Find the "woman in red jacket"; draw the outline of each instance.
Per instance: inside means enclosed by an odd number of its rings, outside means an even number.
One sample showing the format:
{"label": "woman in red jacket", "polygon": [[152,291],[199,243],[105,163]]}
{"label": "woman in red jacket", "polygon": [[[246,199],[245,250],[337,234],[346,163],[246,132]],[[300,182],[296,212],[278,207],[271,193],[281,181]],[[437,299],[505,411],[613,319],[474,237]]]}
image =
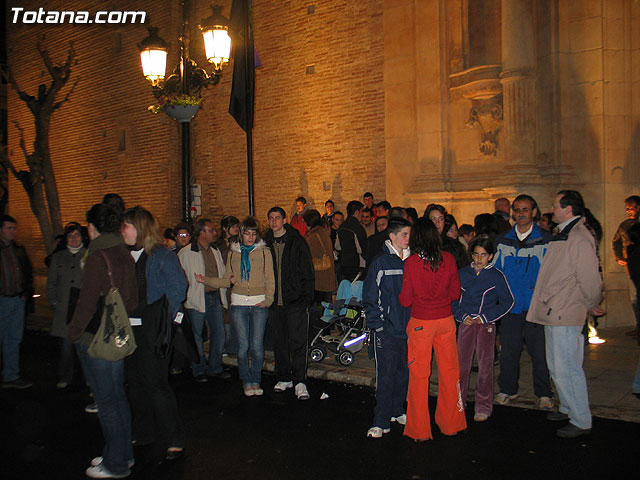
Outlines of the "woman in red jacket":
{"label": "woman in red jacket", "polygon": [[456,330],[451,304],[460,297],[460,283],[455,260],[452,254],[441,250],[441,239],[433,222],[423,216],[412,225],[410,240],[410,248],[412,255],[405,263],[402,291],[399,298],[401,305],[411,308],[411,317],[407,328],[408,340],[409,386],[407,416],[404,434],[416,441],[423,441],[432,438],[428,405],[429,378],[431,371],[432,350],[434,350],[438,367],[438,396],[435,420],[444,435],[453,435],[467,428],[460,390],[458,357],[456,343]]}

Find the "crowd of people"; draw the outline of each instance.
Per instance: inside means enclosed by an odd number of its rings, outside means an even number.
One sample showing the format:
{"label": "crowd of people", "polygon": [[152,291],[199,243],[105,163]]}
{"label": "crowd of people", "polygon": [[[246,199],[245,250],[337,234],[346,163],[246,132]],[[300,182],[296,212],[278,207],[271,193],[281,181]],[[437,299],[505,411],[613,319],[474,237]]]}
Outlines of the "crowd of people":
{"label": "crowd of people", "polygon": [[[432,438],[428,401],[432,353],[437,358],[439,386],[435,422],[444,435],[454,435],[467,428],[465,413],[471,370],[476,356],[478,373],[475,387],[474,422],[488,421],[495,403],[504,405],[518,396],[519,366],[523,341],[532,360],[534,391],[550,421],[568,421],[556,431],[559,437],[574,437],[591,433],[591,419],[583,361],[585,323],[594,332],[602,310],[602,277],[598,251],[603,231],[577,191],[561,190],[553,200],[550,214],[542,214],[534,197],[521,193],[512,202],[503,197],[495,201],[495,212],[476,215],[474,225],[458,223],[442,205],[429,204],[420,218],[414,208],[393,207],[386,201],[375,202],[371,192],[346,204],[346,215],[327,199],[324,213],[308,207],[305,197],[297,197],[291,218],[280,206],[269,209],[265,228],[254,218],[223,217],[218,227],[210,218],[198,218],[194,225],[181,223],[161,234],[155,217],[140,205],[126,210],[121,197],[110,193],[86,212],[86,229],[74,221],[66,225],[59,245],[48,259],[47,295],[54,312],[51,334],[60,338],[57,388],[65,388],[73,381],[74,349],[95,402],[86,409],[98,413],[105,443],[102,455],[93,459],[85,472],[91,478],[125,478],[135,463],[132,446],[164,441],[168,461],[184,456],[185,432],[168,375],[190,369],[196,383],[232,376],[223,364],[223,354],[235,354],[245,397],[263,396],[262,375],[266,337],[270,337],[275,357],[276,393],[291,390],[301,402],[310,398],[306,382],[310,306],[331,302],[339,283],[363,281],[362,301],[376,363],[377,385],[373,424],[366,435],[375,439],[390,431],[392,421],[404,425],[404,435],[421,442]],[[15,242],[17,220],[4,214],[0,230],[3,388],[28,388],[32,383],[20,376],[18,352],[23,330],[25,302],[31,293],[31,268],[26,251]],[[138,347],[124,360],[110,361],[89,355],[89,347],[100,325],[105,294],[113,286],[121,293]],[[633,286],[634,311],[639,320],[636,289],[640,280],[640,233],[640,196],[626,198],[627,220],[621,224],[612,242],[617,261],[627,266]],[[168,317],[176,332],[167,350],[158,343]],[[494,363],[499,360],[498,393],[494,396]],[[632,389],[640,396],[640,363]],[[560,408],[554,412],[552,379]]]}

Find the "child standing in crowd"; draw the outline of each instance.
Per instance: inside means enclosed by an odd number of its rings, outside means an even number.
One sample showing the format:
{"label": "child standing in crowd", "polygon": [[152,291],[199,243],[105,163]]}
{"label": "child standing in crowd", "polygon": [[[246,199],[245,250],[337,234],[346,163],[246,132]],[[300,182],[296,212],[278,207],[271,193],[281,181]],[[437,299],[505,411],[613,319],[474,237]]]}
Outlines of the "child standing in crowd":
{"label": "child standing in crowd", "polygon": [[460,270],[461,295],[459,300],[453,304],[454,318],[461,323],[458,335],[458,353],[460,368],[462,402],[466,403],[471,367],[475,351],[478,359],[478,375],[475,387],[475,421],[486,421],[491,414],[493,406],[493,368],[496,331],[495,323],[512,309],[515,302],[506,278],[502,272],[490,264],[495,252],[494,244],[487,235],[481,235],[473,239],[469,248],[471,253],[472,264]]}
{"label": "child standing in crowd", "polygon": [[405,261],[403,284],[399,299],[402,306],[411,307],[411,317],[407,327],[408,341],[409,389],[406,425],[403,434],[419,442],[432,438],[428,401],[429,379],[431,372],[432,351],[435,351],[438,368],[438,396],[435,419],[443,434],[452,436],[467,428],[460,392],[458,356],[456,345],[456,331],[451,305],[460,295],[460,284],[455,259],[450,253],[441,250],[442,241],[434,223],[428,217],[421,217],[413,224],[410,236],[411,257]]}
{"label": "child standing in crowd", "polygon": [[387,228],[389,239],[385,242],[382,253],[375,258],[369,268],[363,289],[363,300],[368,326],[374,333],[377,383],[373,425],[367,432],[367,437],[378,438],[390,431],[390,422],[406,423],[406,415],[404,411],[404,403],[407,393],[409,374],[407,363],[407,339],[406,330],[411,311],[401,305],[398,297],[402,288],[404,262],[409,255],[410,222],[401,218],[392,218]]}

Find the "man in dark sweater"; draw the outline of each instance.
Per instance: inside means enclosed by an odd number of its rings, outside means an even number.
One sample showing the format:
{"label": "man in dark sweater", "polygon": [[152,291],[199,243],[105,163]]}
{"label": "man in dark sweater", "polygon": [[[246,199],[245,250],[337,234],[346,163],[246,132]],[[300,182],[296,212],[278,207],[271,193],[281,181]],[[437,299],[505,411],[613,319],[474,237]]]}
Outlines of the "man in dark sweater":
{"label": "man in dark sweater", "polygon": [[334,247],[338,254],[338,261],[340,265],[340,270],[342,278],[338,278],[338,282],[345,280],[353,281],[357,274],[364,272],[367,247],[367,234],[360,222],[361,212],[363,208],[363,204],[358,201],[350,201],[347,206],[347,218],[338,231]]}
{"label": "man in dark sweater", "polygon": [[300,400],[306,400],[310,398],[306,385],[308,318],[308,308],[314,297],[314,271],[310,251],[306,242],[296,229],[286,223],[286,214],[282,208],[275,206],[268,211],[268,220],[270,228],[264,239],[272,250],[275,278],[275,290],[274,301],[270,310],[270,323],[272,332],[275,363],[275,370],[277,382],[274,388],[274,392],[283,392],[295,386],[296,397]]}
{"label": "man in dark sweater", "polygon": [[15,219],[8,215],[1,215],[0,220],[0,347],[2,351],[2,388],[11,388],[22,389],[30,387],[32,383],[20,377],[19,364],[19,352],[24,330],[25,303],[32,295],[32,273],[31,264],[24,248],[15,242],[17,223]]}

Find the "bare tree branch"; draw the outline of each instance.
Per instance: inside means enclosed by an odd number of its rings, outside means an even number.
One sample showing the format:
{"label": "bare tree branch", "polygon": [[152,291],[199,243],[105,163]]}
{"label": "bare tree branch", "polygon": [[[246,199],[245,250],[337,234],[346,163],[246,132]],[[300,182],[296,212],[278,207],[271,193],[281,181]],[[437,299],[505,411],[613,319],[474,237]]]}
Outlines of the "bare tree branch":
{"label": "bare tree branch", "polygon": [[79,82],[80,80],[81,79],[77,79],[72,85],[69,91],[68,92],[65,96],[65,98],[58,102],[53,105],[53,110],[57,110],[59,108],[66,102],[69,100],[70,96]]}

